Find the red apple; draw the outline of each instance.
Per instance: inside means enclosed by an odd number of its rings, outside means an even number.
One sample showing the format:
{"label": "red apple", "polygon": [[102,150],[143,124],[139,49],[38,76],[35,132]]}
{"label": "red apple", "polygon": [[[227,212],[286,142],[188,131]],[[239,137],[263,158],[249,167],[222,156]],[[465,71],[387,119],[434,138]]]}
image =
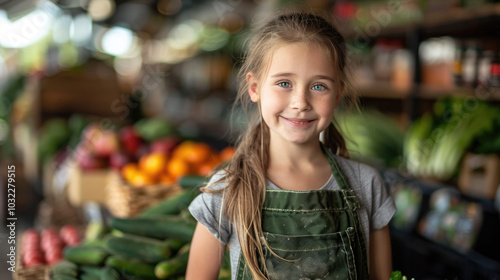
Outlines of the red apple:
{"label": "red apple", "polygon": [[127,153],[131,155],[136,155],[141,146],[143,142],[141,138],[135,130],[136,129],[132,126],[129,126],[122,128],[119,133],[119,135],[120,141]]}
{"label": "red apple", "polygon": [[109,157],[114,153],[120,150],[120,144],[118,138],[118,137],[115,132],[108,130],[104,130],[106,131],[102,131],[102,134],[94,139],[93,146],[93,150],[96,155],[103,158],[107,158]]}
{"label": "red apple", "polygon": [[180,140],[176,137],[167,137],[165,138],[159,139],[152,142],[150,148],[151,152],[157,152],[162,153],[166,155],[170,155],[175,148],[180,142]]}
{"label": "red apple", "polygon": [[82,153],[77,155],[77,162],[81,169],[84,170],[94,170],[101,169],[106,167],[106,163],[102,158],[95,156],[97,155],[89,154]]}
{"label": "red apple", "polygon": [[112,154],[109,160],[109,166],[114,169],[119,170],[125,165],[128,163],[132,162],[132,161],[129,155],[124,152],[119,152]]}

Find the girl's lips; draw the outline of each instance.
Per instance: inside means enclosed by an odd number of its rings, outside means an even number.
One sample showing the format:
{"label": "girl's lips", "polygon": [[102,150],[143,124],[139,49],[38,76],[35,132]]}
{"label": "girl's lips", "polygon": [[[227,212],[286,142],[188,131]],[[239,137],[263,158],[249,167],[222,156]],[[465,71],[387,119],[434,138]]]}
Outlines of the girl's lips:
{"label": "girl's lips", "polygon": [[282,118],[290,124],[296,127],[307,127],[311,125],[315,120],[316,119],[304,119],[292,118],[288,118],[281,116]]}

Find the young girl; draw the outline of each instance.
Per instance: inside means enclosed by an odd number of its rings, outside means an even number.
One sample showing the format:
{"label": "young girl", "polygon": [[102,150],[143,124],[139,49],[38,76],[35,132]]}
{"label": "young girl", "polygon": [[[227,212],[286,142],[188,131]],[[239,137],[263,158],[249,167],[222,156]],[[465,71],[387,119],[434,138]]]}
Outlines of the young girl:
{"label": "young girl", "polygon": [[[392,268],[388,223],[396,210],[394,204],[376,170],[349,159],[344,140],[333,123],[334,112],[341,99],[350,100],[346,75],[346,48],[344,38],[324,17],[302,12],[280,14],[260,28],[251,39],[248,54],[240,72],[241,83],[237,99],[245,107],[251,105],[256,112],[231,161],[221,170],[214,175],[202,194],[193,201],[189,209],[198,222],[192,242],[186,278],[190,280],[217,279],[225,248],[229,245],[232,273],[232,279],[284,279],[288,280],[311,279],[389,279]],[[322,132],[323,143],[319,139]]]}

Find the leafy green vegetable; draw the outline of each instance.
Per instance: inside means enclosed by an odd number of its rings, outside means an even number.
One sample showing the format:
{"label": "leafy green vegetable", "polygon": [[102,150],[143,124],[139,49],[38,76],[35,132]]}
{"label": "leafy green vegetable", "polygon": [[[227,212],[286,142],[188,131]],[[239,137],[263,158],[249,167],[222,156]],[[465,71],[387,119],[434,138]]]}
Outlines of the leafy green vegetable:
{"label": "leafy green vegetable", "polygon": [[176,133],[174,126],[166,120],[161,118],[144,118],[135,123],[134,126],[136,130],[141,137],[149,142],[162,138],[173,135]]}
{"label": "leafy green vegetable", "polygon": [[437,179],[446,180],[451,178],[457,174],[461,160],[467,151],[475,149],[481,152],[500,152],[500,137],[497,132],[500,125],[500,109],[480,100],[466,97],[443,98],[436,102],[433,115],[427,114],[413,124],[407,132],[404,145],[404,154],[407,168],[409,172],[416,176],[433,177]]}
{"label": "leafy green vegetable", "polygon": [[361,113],[346,113],[340,114],[336,117],[340,127],[341,132],[345,138],[347,147],[350,153],[351,157],[364,161],[368,161],[376,164],[380,164],[391,167],[398,167],[401,162],[403,147],[403,140],[404,136],[402,131],[392,119],[378,112],[372,111],[365,111]]}

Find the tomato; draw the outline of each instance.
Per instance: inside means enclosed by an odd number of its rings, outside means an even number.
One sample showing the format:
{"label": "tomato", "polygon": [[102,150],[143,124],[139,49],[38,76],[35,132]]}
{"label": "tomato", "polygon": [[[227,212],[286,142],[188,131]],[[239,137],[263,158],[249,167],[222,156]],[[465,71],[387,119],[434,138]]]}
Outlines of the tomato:
{"label": "tomato", "polygon": [[45,263],[42,255],[26,255],[24,256],[23,257],[23,262],[26,267]]}
{"label": "tomato", "polygon": [[72,225],[67,225],[60,229],[60,236],[64,243],[69,244],[78,244],[80,240],[80,235],[76,227]]}
{"label": "tomato", "polygon": [[61,250],[48,250],[45,255],[45,258],[48,264],[53,264],[58,262],[63,259]]}

